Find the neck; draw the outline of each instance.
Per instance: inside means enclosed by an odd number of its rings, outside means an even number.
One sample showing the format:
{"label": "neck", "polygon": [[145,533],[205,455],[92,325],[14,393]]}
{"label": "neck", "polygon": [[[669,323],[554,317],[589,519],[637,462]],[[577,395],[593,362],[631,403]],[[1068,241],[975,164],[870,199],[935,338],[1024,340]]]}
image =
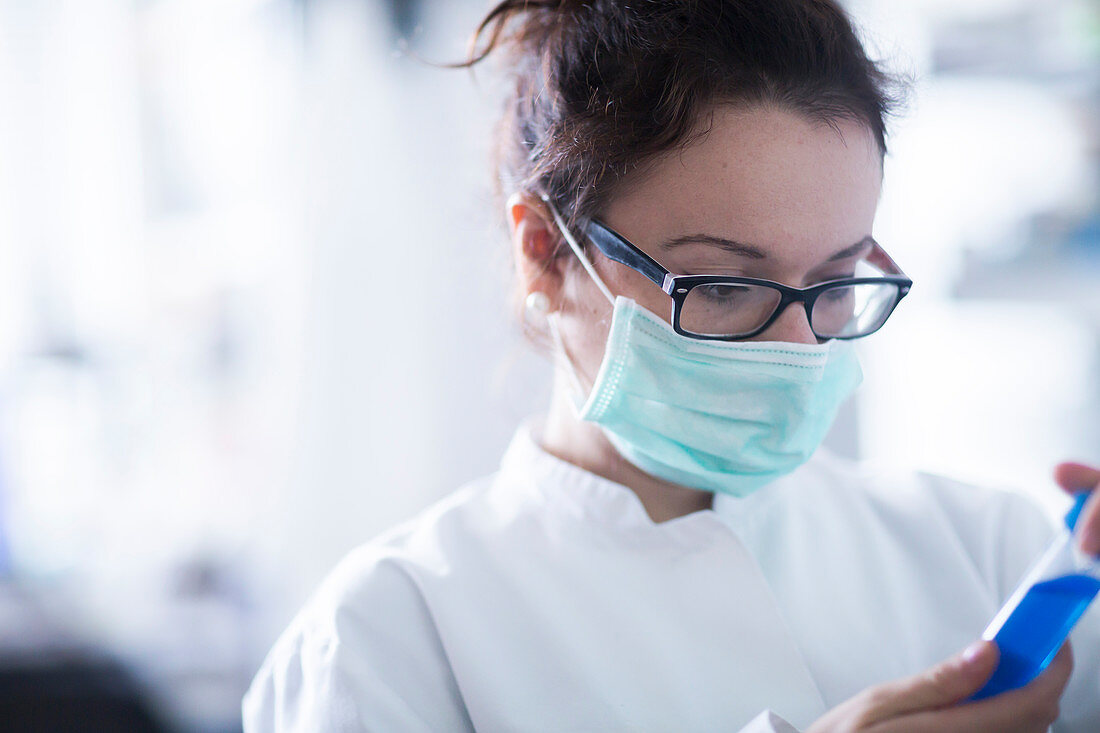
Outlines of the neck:
{"label": "neck", "polygon": [[650,518],[658,523],[712,507],[713,494],[664,481],[642,471],[621,456],[597,425],[579,420],[570,401],[568,387],[558,378],[553,391],[550,410],[542,438],[542,447],[556,457],[602,477],[628,487],[637,495]]}

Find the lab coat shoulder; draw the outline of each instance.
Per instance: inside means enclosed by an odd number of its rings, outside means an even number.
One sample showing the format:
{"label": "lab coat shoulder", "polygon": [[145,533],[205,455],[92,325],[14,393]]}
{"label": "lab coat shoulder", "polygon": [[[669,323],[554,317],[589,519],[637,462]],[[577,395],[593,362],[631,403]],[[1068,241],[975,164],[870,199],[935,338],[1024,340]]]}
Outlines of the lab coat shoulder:
{"label": "lab coat shoulder", "polygon": [[1031,498],[1012,490],[994,487],[971,485],[929,473],[918,473],[916,477],[943,510],[943,521],[950,524],[974,561],[981,575],[988,579],[999,606],[1008,597],[1056,532],[1056,522]]}
{"label": "lab coat shoulder", "polygon": [[1056,529],[1054,520],[1031,498],[1005,487],[973,484],[925,471],[912,471],[891,467],[874,460],[854,461],[826,453],[819,464],[820,470],[831,474],[831,485],[851,495],[853,503],[860,504],[902,541],[925,542],[954,544],[955,555],[966,559],[998,604],[1007,598],[1028,568],[1049,541]]}
{"label": "lab coat shoulder", "polygon": [[409,520],[350,552],[335,566],[272,648],[244,699],[243,708],[246,733],[306,731],[411,731],[472,730],[425,594],[424,585],[451,574],[451,564],[460,556],[451,545],[469,536],[460,526],[487,521],[483,513],[470,509],[491,486],[487,479],[462,488]]}

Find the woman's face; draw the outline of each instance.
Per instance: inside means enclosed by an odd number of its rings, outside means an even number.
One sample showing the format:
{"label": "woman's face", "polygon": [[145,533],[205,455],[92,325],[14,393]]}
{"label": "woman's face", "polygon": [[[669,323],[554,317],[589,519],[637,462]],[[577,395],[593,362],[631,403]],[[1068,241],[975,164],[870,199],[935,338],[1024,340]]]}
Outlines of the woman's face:
{"label": "woman's face", "polygon": [[[851,275],[856,262],[868,254],[869,244],[853,256],[831,259],[870,235],[881,185],[881,155],[871,131],[857,122],[837,122],[835,127],[813,122],[795,113],[774,109],[717,107],[709,133],[683,150],[665,156],[612,201],[600,219],[675,274],[725,274],[764,278],[799,287]],[[563,341],[581,378],[589,387],[600,365],[610,324],[611,304],[579,266],[565,269],[558,292],[550,294],[559,312]],[[590,249],[594,266],[613,294],[626,296],[665,320],[671,320],[672,301],[660,288],[637,272]],[[754,340],[817,343],[802,308],[795,304]]]}

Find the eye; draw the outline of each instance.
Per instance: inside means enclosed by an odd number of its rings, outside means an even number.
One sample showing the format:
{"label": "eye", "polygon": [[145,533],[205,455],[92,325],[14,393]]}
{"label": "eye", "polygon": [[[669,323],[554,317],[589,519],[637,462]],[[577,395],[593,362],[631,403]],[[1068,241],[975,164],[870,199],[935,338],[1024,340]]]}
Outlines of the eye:
{"label": "eye", "polygon": [[851,297],[852,293],[851,288],[843,288],[843,287],[825,291],[820,297],[823,299],[833,302],[839,302]]}
{"label": "eye", "polygon": [[744,296],[750,291],[750,287],[742,285],[718,283],[698,286],[694,290],[698,295],[709,300],[716,301],[729,301]]}

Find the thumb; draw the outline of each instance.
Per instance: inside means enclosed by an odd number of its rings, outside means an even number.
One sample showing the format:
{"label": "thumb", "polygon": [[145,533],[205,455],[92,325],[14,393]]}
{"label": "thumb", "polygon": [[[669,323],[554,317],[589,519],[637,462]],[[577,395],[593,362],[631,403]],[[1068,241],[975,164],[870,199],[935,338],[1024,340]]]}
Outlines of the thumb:
{"label": "thumb", "polygon": [[1067,492],[1074,493],[1090,490],[1100,485],[1100,468],[1096,468],[1084,464],[1071,462],[1064,462],[1055,467],[1054,478]]}
{"label": "thumb", "polygon": [[978,691],[992,675],[996,667],[999,654],[995,644],[987,640],[973,643],[964,651],[914,676],[886,684],[877,689],[875,697],[879,700],[868,723],[874,723],[908,713],[948,707],[969,697]]}

